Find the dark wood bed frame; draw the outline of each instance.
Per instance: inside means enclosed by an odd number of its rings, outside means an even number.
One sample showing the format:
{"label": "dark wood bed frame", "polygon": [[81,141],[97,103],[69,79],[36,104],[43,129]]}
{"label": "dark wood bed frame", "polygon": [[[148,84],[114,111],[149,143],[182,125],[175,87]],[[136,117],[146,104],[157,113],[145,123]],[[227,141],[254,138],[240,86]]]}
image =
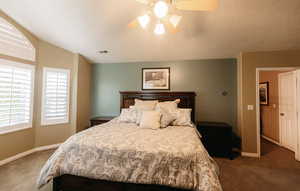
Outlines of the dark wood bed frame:
{"label": "dark wood bed frame", "polygon": [[[100,180],[91,179],[84,177],[77,176],[65,174],[59,177],[54,178],[53,183],[53,191],[183,191],[182,189],[178,189],[159,185],[152,185],[136,184],[115,182]],[[134,99],[148,100],[171,101],[176,99],[180,99],[179,108],[192,108],[192,114],[191,118],[195,123],[195,92],[140,92],[127,92],[120,92],[120,108],[127,108],[134,104]]]}

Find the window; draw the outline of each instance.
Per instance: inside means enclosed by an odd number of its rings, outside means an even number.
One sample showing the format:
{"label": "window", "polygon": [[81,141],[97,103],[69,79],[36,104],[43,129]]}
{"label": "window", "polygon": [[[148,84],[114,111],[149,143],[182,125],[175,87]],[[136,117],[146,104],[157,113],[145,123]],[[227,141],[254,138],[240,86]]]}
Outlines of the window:
{"label": "window", "polygon": [[33,96],[34,88],[34,66],[27,64],[22,64],[6,60],[0,59],[0,133],[13,131],[17,129],[20,129],[32,127]]}
{"label": "window", "polygon": [[42,114],[41,125],[50,125],[68,123],[69,121],[69,104],[70,74],[70,70],[61,69],[53,68],[44,68],[43,73],[43,85],[42,108]]}
{"label": "window", "polygon": [[32,61],[35,61],[36,53],[35,49],[31,42],[13,25],[6,21],[4,18],[0,17],[0,53],[6,55]]}

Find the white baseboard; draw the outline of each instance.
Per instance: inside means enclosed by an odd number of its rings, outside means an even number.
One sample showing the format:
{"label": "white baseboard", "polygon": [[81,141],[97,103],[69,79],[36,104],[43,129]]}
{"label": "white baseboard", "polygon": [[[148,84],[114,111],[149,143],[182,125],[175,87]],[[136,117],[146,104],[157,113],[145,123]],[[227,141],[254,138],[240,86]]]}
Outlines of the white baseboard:
{"label": "white baseboard", "polygon": [[13,161],[26,156],[31,154],[35,152],[35,150],[33,149],[26,151],[18,154],[14,156],[8,158],[1,161],[0,162],[0,166],[4,165],[5,164],[9,163]]}
{"label": "white baseboard", "polygon": [[5,164],[9,163],[13,161],[21,158],[34,153],[36,152],[43,151],[47,150],[52,149],[58,148],[60,144],[55,144],[53,145],[37,147],[33,149],[23,152],[8,158],[1,161],[0,162],[0,166],[4,165]]}
{"label": "white baseboard", "polygon": [[274,140],[263,135],[261,135],[262,138],[267,140],[268,141],[280,146],[282,145],[278,142]]}
{"label": "white baseboard", "polygon": [[244,157],[250,157],[259,158],[260,157],[258,153],[251,153],[243,152],[240,154]]}
{"label": "white baseboard", "polygon": [[56,144],[45,146],[41,146],[34,149],[35,151],[35,152],[48,150],[58,148],[59,147],[61,143],[57,144]]}

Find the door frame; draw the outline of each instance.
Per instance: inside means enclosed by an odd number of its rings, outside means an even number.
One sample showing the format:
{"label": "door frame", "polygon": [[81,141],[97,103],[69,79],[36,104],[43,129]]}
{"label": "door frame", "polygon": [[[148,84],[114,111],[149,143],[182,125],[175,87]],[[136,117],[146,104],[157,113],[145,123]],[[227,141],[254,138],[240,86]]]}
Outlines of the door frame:
{"label": "door frame", "polygon": [[[297,133],[296,149],[295,153],[295,157],[297,161],[300,161],[300,114],[299,116],[300,112],[300,99],[296,99],[296,105],[297,109],[296,107],[297,113],[297,131],[296,135]],[[296,87],[297,85],[296,92],[296,96],[297,98],[300,97],[300,71],[299,69],[295,71],[296,79]]]}
{"label": "door frame", "polygon": [[[294,67],[259,67],[257,68],[256,69],[256,108],[256,137],[257,153],[257,157],[261,158],[261,144],[260,127],[261,129],[260,122],[260,108],[259,91],[259,80],[260,82],[259,73],[262,71],[284,71],[295,70],[298,68]],[[300,133],[299,126],[298,124],[298,128],[297,128],[299,133],[298,134]],[[296,139],[298,140],[297,143],[299,142],[298,138]],[[299,121],[298,122],[299,124]],[[297,157],[297,154],[296,155]]]}

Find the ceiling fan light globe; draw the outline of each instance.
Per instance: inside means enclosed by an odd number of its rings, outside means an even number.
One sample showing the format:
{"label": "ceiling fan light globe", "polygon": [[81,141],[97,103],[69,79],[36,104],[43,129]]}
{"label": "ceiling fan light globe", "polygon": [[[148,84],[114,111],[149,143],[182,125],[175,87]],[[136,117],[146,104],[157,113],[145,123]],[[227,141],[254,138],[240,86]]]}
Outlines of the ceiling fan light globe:
{"label": "ceiling fan light globe", "polygon": [[168,13],[168,9],[169,9],[167,4],[166,2],[161,0],[162,1],[157,1],[154,6],[154,13],[158,18],[162,18],[166,16]]}
{"label": "ceiling fan light globe", "polygon": [[149,4],[149,1],[147,0],[135,0],[138,2],[144,4]]}
{"label": "ceiling fan light globe", "polygon": [[142,16],[140,16],[138,17],[138,21],[141,27],[145,29],[149,23],[150,21],[150,17],[146,14]]}
{"label": "ceiling fan light globe", "polygon": [[157,35],[161,35],[165,34],[165,28],[164,24],[160,23],[159,23],[157,24],[156,25],[156,26],[154,30],[154,33]]}
{"label": "ceiling fan light globe", "polygon": [[175,29],[176,28],[180,22],[182,18],[182,16],[174,15],[172,15],[169,19],[169,21],[172,25]]}

